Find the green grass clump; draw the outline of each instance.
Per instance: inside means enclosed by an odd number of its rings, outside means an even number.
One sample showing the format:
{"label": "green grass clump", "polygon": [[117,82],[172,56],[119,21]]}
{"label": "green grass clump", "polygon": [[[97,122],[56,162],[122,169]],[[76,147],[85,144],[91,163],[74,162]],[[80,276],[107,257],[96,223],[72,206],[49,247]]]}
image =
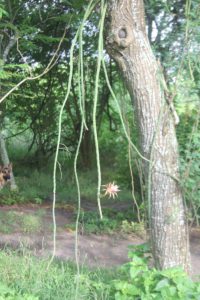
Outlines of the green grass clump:
{"label": "green grass clump", "polygon": [[0,212],[0,232],[6,234],[10,234],[15,232],[19,232],[32,233],[40,232],[42,228],[42,215],[38,214],[33,214],[29,213],[25,214],[21,212],[15,211],[3,211],[5,212]]}
{"label": "green grass clump", "polygon": [[17,217],[15,212],[9,211],[10,212],[3,211],[5,212],[0,212],[0,232],[6,234],[12,233],[14,230],[14,225],[16,220],[16,216]]}
{"label": "green grass clump", "polygon": [[35,295],[26,294],[28,293],[23,294],[19,292],[19,293],[14,289],[11,288],[4,284],[0,283],[0,299],[3,300],[39,300],[39,298],[34,296]]}
{"label": "green grass clump", "polygon": [[[49,260],[45,259],[38,259],[26,253],[22,257],[15,252],[4,251],[0,253],[0,283],[10,289],[17,295],[32,295],[34,298],[19,298],[22,300],[67,300],[91,300],[96,299],[109,300],[109,292],[105,289],[104,282],[109,281],[114,278],[114,274],[110,271],[104,271],[98,270],[92,271],[87,268],[81,268],[78,293],[77,298],[75,299],[75,294],[77,274],[74,264],[68,262],[54,261],[48,269]],[[10,300],[18,299],[17,297],[15,298],[7,298]],[[1,288],[0,290],[0,300],[1,298]]]}
{"label": "green grass clump", "polygon": [[30,215],[24,215],[22,219],[21,220],[21,227],[24,232],[28,233],[32,233],[40,231],[42,226],[41,220],[39,216],[28,214]]}

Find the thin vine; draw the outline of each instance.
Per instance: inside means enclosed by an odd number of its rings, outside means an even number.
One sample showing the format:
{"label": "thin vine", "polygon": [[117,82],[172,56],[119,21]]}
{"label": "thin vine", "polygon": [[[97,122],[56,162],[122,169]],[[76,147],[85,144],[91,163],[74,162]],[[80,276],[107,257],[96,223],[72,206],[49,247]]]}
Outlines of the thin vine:
{"label": "thin vine", "polygon": [[107,6],[107,4],[104,4],[104,1],[101,1],[101,18],[99,24],[99,33],[98,48],[97,67],[95,81],[94,101],[93,112],[93,127],[95,144],[96,154],[97,169],[98,175],[97,197],[97,200],[100,217],[102,220],[103,216],[102,211],[100,198],[101,180],[101,172],[100,161],[99,146],[97,133],[96,116],[98,97],[98,93],[99,81],[100,71],[103,54],[102,43],[103,45],[103,33],[104,23]]}
{"label": "thin vine", "polygon": [[138,155],[139,157],[145,161],[149,162],[149,159],[148,159],[142,155],[138,149],[131,140],[127,131],[126,128],[123,118],[122,114],[121,109],[116,96],[111,86],[108,75],[104,59],[102,62],[105,76],[108,87],[115,102],[118,112],[122,126],[124,133],[127,139],[127,140],[130,144],[134,150]]}
{"label": "thin vine", "polygon": [[[43,72],[38,75],[34,76],[30,76],[25,78],[22,80],[11,89],[2,97],[1,96],[0,103],[1,103],[12,93],[20,87],[24,82],[29,81],[35,80],[40,78],[42,77],[50,71],[56,64],[59,58],[58,53],[63,42],[66,34],[67,28],[67,26],[65,29],[62,37],[54,54],[50,60],[48,64],[44,70]],[[29,67],[29,72],[30,70],[30,65]]]}
{"label": "thin vine", "polygon": [[53,260],[55,256],[56,252],[56,229],[57,231],[55,214],[56,194],[56,190],[57,186],[56,173],[58,161],[58,157],[60,146],[61,137],[62,123],[62,118],[64,109],[70,93],[72,77],[73,73],[73,54],[75,45],[77,41],[79,31],[78,30],[72,42],[72,45],[70,51],[70,60],[69,65],[70,69],[68,82],[67,91],[67,92],[60,110],[59,116],[58,127],[58,134],[56,150],[55,155],[53,171],[53,199],[52,208],[53,228],[53,251],[52,256],[49,262],[48,267],[48,269]]}
{"label": "thin vine", "polygon": [[78,244],[78,240],[79,222],[81,207],[81,196],[80,187],[77,169],[77,164],[79,152],[83,136],[83,133],[84,127],[87,131],[87,127],[85,117],[85,97],[84,82],[83,61],[82,35],[84,27],[84,24],[87,19],[93,10],[97,2],[92,0],[89,4],[87,8],[82,22],[80,27],[78,28],[80,29],[79,34],[79,58],[78,75],[79,84],[78,82],[79,96],[79,102],[82,120],[81,122],[81,126],[79,139],[75,155],[74,162],[74,171],[77,188],[78,204],[76,221],[75,238],[75,256],[77,272],[76,276],[76,280],[75,299],[76,300],[78,295],[80,280],[80,269],[79,265]]}

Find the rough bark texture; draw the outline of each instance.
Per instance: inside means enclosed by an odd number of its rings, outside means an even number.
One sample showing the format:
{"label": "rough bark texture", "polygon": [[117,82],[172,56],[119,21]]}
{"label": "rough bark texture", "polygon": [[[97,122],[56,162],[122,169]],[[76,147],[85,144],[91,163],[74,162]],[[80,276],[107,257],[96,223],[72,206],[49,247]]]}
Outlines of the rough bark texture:
{"label": "rough bark texture", "polygon": [[[0,155],[4,166],[6,166],[10,163],[6,147],[3,134],[2,133],[2,125],[4,116],[2,111],[0,111]],[[1,69],[3,65],[7,63],[9,53],[10,51],[16,43],[17,39],[16,35],[12,37],[10,37],[9,41],[3,52],[2,57],[2,58],[0,57],[2,60],[1,62],[2,66],[0,66],[0,70]],[[17,190],[18,188],[16,184],[13,172],[11,172],[10,186],[11,190]],[[0,84],[0,86],[0,99],[2,95],[1,86]]]}
{"label": "rough bark texture", "polygon": [[[152,155],[153,166],[151,172],[151,217],[150,215],[151,236],[154,259],[157,267],[161,269],[176,266],[181,266],[188,272],[190,268],[190,260],[187,229],[185,218],[183,200],[178,181],[173,178],[179,178],[178,157],[178,148],[174,123],[169,107],[165,104],[163,109],[163,99],[161,90],[157,63],[151,49],[145,30],[144,9],[142,0],[111,0],[108,12],[108,27],[106,41],[108,52],[114,58],[118,65],[133,101],[140,135],[141,150],[144,156],[149,159]],[[145,173],[148,179],[149,162],[144,162]],[[159,117],[163,110],[162,117]]]}

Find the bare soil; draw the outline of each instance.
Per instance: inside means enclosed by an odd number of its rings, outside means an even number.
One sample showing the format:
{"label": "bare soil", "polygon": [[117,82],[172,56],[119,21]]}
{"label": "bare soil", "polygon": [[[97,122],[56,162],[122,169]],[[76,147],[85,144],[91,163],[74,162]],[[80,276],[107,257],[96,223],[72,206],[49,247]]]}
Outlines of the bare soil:
{"label": "bare soil", "polygon": [[[128,245],[137,245],[145,242],[145,238],[132,235],[123,236],[118,233],[111,235],[103,234],[99,235],[91,234],[79,234],[78,243],[78,250],[81,264],[86,264],[90,266],[103,267],[112,267],[120,265],[128,261]],[[39,231],[32,233],[21,232],[21,231],[17,229],[12,233],[0,235],[0,247],[2,248],[7,247],[18,248],[23,246],[29,248],[35,255],[42,256],[51,255],[53,250],[52,225],[52,214],[50,205],[36,205],[31,204],[25,205],[4,206],[0,208],[0,211],[12,211],[28,215],[41,214],[42,225]],[[74,212],[74,207],[70,205],[66,205],[56,209],[57,234],[56,237],[56,257],[66,260],[75,261],[75,232],[68,227],[72,220]],[[190,243],[192,266],[192,272],[193,276],[200,275],[200,229],[195,228],[190,231]],[[84,209],[89,210],[96,210],[95,206],[86,203]],[[118,204],[118,209],[122,210],[125,204]]]}

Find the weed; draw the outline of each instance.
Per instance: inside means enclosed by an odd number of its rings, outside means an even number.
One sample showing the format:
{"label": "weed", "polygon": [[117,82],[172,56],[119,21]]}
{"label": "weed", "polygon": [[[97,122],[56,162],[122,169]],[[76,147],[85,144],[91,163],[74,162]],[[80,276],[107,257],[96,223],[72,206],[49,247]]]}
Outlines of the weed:
{"label": "weed", "polygon": [[0,205],[12,205],[18,203],[18,204],[26,202],[25,201],[25,200],[23,196],[24,195],[22,195],[17,191],[13,191],[9,190],[7,187],[5,188],[4,189],[0,191]]}
{"label": "weed", "polygon": [[1,233],[5,234],[9,234],[13,232],[13,230],[11,226],[6,225],[1,222],[3,221],[0,221],[0,229]]}
{"label": "weed", "polygon": [[3,300],[39,300],[39,298],[34,296],[26,293],[23,294],[18,292],[17,290],[7,286],[7,285],[0,283],[0,299]]}
{"label": "weed", "polygon": [[[86,233],[90,234],[92,233],[99,234],[104,233],[111,234],[114,232],[120,232],[124,234],[127,234],[134,233],[138,235],[144,236],[145,232],[144,223],[138,223],[131,221],[129,221],[133,218],[132,213],[115,212],[117,211],[110,209],[105,209],[104,212],[104,216],[102,220],[100,218],[98,212],[90,211],[86,211],[86,212],[82,210],[81,213],[79,220],[79,228],[81,233]],[[75,223],[66,226],[74,230],[75,228]]]}
{"label": "weed", "polygon": [[140,236],[145,236],[146,232],[145,228],[145,224],[142,222],[139,223],[131,221],[125,220],[123,220],[121,225],[121,229],[122,233],[129,234],[134,233]]}
{"label": "weed", "polygon": [[[91,270],[85,267],[81,266],[80,270],[78,294],[76,300],[92,300],[96,299],[100,300],[149,300],[153,299],[162,300],[177,300],[188,299],[199,300],[200,286],[200,282],[194,282],[179,268],[172,268],[161,271],[148,267],[149,259],[149,248],[147,244],[138,246],[130,247],[129,256],[131,261],[123,266],[119,269],[108,270],[94,269]],[[7,250],[0,252],[0,299],[7,300],[36,300],[40,299],[45,300],[68,300],[75,299],[75,291],[77,275],[75,265],[69,262],[55,261],[47,269],[48,263],[48,259],[38,259],[32,256],[27,252],[23,250],[23,256],[19,256],[17,252]]]}
{"label": "weed", "polygon": [[42,208],[38,209],[35,213],[35,215],[39,217],[40,218],[44,217],[46,214],[46,210]]}
{"label": "weed", "polygon": [[13,211],[5,212],[7,211],[3,212],[0,212],[0,232],[7,234],[12,233],[18,231],[20,231],[28,233],[32,233],[41,231],[42,223],[40,214],[36,215],[28,214],[24,215],[24,214],[20,212]]}
{"label": "weed", "polygon": [[138,247],[129,252],[129,257],[131,257],[132,261],[123,267],[127,275],[126,279],[121,280],[121,279],[114,280],[112,283],[113,284],[112,291],[110,295],[110,299],[121,300],[130,300],[134,299],[141,300],[161,299],[166,300],[171,299],[175,300],[190,299],[199,300],[200,283],[195,283],[184,273],[182,269],[178,268],[172,268],[160,271],[153,268],[148,268],[148,258],[145,254],[147,249],[140,246],[140,248]]}
{"label": "weed", "polygon": [[[38,299],[45,300],[63,300],[61,299],[70,300],[75,299],[76,278],[76,267],[70,262],[54,261],[47,270],[49,259],[38,259],[25,252],[23,256],[19,256],[17,252],[5,251],[0,253],[0,283],[13,291],[14,295],[20,295],[24,296],[25,294],[32,295],[33,298],[18,298],[21,300],[34,300]],[[90,270],[87,268],[82,266],[80,270],[79,285],[77,300],[92,300],[97,299],[108,300],[110,299],[104,287],[104,280],[109,282],[116,277],[114,277],[114,272],[107,270]],[[13,300],[18,300],[17,296],[16,298],[7,298]],[[98,289],[94,287],[95,284],[99,287]],[[94,285],[91,285],[91,281],[95,283]],[[103,288],[100,289],[100,284]],[[1,293],[0,298],[1,300]]]}
{"label": "weed", "polygon": [[42,224],[41,223],[41,218],[35,215],[24,215],[22,219],[21,220],[21,227],[22,231],[23,231],[27,233],[34,233],[40,231],[41,229]]}
{"label": "weed", "polygon": [[0,231],[1,233],[8,234],[14,232],[14,228],[16,228],[16,221],[18,217],[17,216],[16,212],[8,211],[10,212],[0,212]]}
{"label": "weed", "polygon": [[40,197],[35,197],[34,199],[34,203],[38,204],[42,204],[42,200],[43,201]]}

